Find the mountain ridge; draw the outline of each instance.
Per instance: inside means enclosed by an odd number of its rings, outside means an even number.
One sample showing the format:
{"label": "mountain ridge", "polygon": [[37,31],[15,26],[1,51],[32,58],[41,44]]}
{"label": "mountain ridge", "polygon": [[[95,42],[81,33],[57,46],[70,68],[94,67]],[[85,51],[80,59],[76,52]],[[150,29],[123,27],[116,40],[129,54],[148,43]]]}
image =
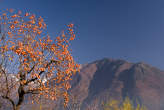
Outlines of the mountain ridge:
{"label": "mountain ridge", "polygon": [[77,95],[78,99],[82,102],[82,109],[86,109],[85,104],[86,102],[88,105],[97,104],[95,103],[99,104],[102,101],[104,101],[111,97],[116,99],[121,100],[127,96],[131,98],[135,98],[140,101],[145,105],[151,110],[163,110],[162,106],[161,101],[163,102],[164,98],[164,93],[163,95],[164,89],[164,71],[161,70],[155,67],[148,64],[142,62],[134,63],[128,62],[124,60],[118,59],[120,60],[114,59],[105,58],[103,59],[94,61],[84,66],[83,65],[80,74],[79,72],[79,77],[80,77],[78,82],[76,82],[76,86],[73,86],[72,91],[73,95]]}

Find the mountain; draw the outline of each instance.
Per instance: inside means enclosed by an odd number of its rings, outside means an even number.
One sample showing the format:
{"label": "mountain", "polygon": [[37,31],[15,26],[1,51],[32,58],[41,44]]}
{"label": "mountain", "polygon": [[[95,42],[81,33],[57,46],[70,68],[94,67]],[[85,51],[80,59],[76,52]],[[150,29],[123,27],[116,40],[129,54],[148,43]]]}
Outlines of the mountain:
{"label": "mountain", "polygon": [[81,105],[82,110],[86,110],[88,106],[92,107],[96,106],[97,110],[101,110],[101,102],[108,100],[111,98],[121,100],[125,98],[127,96],[131,98],[132,100],[136,100],[146,106],[147,106],[148,110],[164,110],[164,104],[163,106],[164,98],[164,71],[162,71],[157,68],[151,66],[142,62],[138,63],[132,63],[122,60],[117,60],[105,58],[105,59],[95,61],[91,63],[84,65],[82,65],[81,70],[81,72],[75,76],[73,81],[72,82],[72,88],[71,92],[73,96],[77,97],[76,98],[82,106]]}
{"label": "mountain", "polygon": [[[76,105],[81,107],[81,110],[86,110],[91,107],[93,109],[88,109],[91,110],[102,110],[102,102],[104,102],[110,99],[116,99],[121,101],[122,100],[127,96],[131,99],[144,105],[149,109],[147,110],[164,110],[164,72],[157,68],[142,62],[136,63],[131,63],[124,60],[121,60],[105,58],[100,60],[99,60],[83,65],[81,65],[81,71],[74,76],[72,81],[71,82],[72,87],[70,91],[68,92],[71,94],[70,98],[71,100],[68,108]],[[53,108],[56,110],[63,110],[61,109],[57,109],[60,104],[52,101],[46,100],[46,104],[42,104],[43,110],[49,109],[47,108],[49,107]],[[27,104],[22,105],[22,110],[28,110],[33,108],[39,109],[40,105],[34,104],[36,105]],[[9,77],[15,79],[13,80],[17,81],[16,77],[12,76],[14,75],[9,75]],[[71,109],[66,109],[69,110],[73,110]]]}

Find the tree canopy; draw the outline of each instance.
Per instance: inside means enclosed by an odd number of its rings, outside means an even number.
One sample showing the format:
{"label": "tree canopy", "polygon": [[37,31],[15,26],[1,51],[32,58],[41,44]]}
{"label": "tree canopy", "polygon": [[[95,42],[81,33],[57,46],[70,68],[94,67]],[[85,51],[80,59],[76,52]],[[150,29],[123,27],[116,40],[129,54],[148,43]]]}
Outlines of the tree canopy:
{"label": "tree canopy", "polygon": [[[69,102],[67,90],[71,87],[68,80],[71,80],[73,74],[79,69],[79,65],[75,62],[71,54],[70,49],[70,41],[74,40],[75,34],[73,28],[74,25],[72,24],[67,25],[67,29],[62,31],[60,35],[55,38],[54,40],[48,35],[46,23],[44,21],[42,17],[37,17],[36,15],[26,12],[26,13],[19,11],[15,11],[11,9],[9,10],[4,10],[0,12],[0,72],[0,96],[11,104],[14,110],[19,110],[20,106],[24,100],[24,96],[27,94],[32,94],[37,97],[34,98],[30,97],[33,101],[37,101],[41,95],[49,99],[56,100],[61,97],[65,98],[64,99],[64,103],[65,105]],[[19,101],[15,101],[16,98]]]}

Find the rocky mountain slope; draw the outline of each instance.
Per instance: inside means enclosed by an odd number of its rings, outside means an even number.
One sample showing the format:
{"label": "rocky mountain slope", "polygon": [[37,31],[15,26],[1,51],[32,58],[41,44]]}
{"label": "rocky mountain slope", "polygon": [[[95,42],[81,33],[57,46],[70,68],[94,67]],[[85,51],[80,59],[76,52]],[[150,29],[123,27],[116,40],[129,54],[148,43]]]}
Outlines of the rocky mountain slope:
{"label": "rocky mountain slope", "polygon": [[127,96],[128,96],[133,100],[135,101],[136,99],[141,103],[148,107],[149,110],[164,110],[164,104],[163,106],[164,98],[164,71],[162,71],[158,69],[147,64],[142,63],[130,63],[126,61],[122,60],[117,60],[109,59],[105,58],[105,59],[100,60],[87,64],[83,66],[80,73],[76,75],[72,83],[73,85],[71,92],[75,96],[78,101],[82,103],[82,107],[80,107],[84,110],[88,107],[95,106],[97,106],[97,110],[101,110],[101,102],[108,100],[111,98],[121,100]]}

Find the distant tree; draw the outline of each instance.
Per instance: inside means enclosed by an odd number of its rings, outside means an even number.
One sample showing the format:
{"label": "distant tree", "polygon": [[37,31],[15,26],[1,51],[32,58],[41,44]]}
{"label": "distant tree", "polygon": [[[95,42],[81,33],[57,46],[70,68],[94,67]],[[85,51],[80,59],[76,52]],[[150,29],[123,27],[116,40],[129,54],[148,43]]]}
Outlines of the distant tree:
{"label": "distant tree", "polygon": [[126,97],[124,101],[121,103],[120,101],[116,100],[110,100],[106,102],[108,103],[103,104],[103,109],[106,110],[147,110],[146,107],[139,104],[136,105],[138,106],[134,106],[132,101],[127,97]]}
{"label": "distant tree", "polygon": [[74,73],[79,70],[79,66],[74,60],[70,52],[70,41],[75,39],[75,35],[73,29],[73,24],[69,24],[67,29],[64,31],[54,40],[51,39],[46,30],[46,25],[42,17],[37,17],[33,14],[28,13],[24,13],[24,14],[20,11],[17,12],[11,9],[9,10],[4,10],[0,12],[0,96],[11,104],[14,110],[19,110],[21,105],[25,99],[25,95],[29,96],[33,103],[37,102],[41,96],[49,99],[56,100],[62,97],[64,98],[64,105],[66,106],[69,100],[67,90],[71,87],[69,81]]}

